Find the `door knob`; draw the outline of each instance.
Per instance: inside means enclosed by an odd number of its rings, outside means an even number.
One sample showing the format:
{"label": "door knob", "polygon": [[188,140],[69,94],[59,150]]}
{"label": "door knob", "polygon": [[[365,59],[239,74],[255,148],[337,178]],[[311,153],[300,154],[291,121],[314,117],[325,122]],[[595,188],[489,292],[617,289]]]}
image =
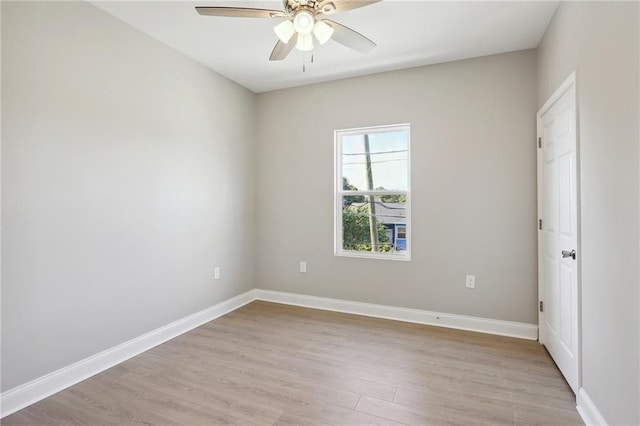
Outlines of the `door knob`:
{"label": "door knob", "polygon": [[570,257],[575,260],[576,258],[576,251],[574,250],[568,251],[563,249],[561,253],[563,258],[566,258]]}

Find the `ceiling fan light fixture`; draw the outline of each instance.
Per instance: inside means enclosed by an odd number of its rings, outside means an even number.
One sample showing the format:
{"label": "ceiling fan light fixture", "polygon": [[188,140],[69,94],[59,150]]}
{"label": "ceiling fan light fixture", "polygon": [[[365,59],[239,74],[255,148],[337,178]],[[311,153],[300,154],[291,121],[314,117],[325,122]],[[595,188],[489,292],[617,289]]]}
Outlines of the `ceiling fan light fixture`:
{"label": "ceiling fan light fixture", "polygon": [[298,50],[303,51],[309,51],[313,49],[313,36],[310,34],[299,34],[296,46]]}
{"label": "ceiling fan light fixture", "polygon": [[324,44],[330,39],[333,34],[334,30],[331,26],[322,21],[317,21],[314,26],[313,32],[320,44]]}
{"label": "ceiling fan light fixture", "polygon": [[[365,53],[376,47],[375,43],[356,31],[337,22],[326,19],[319,20],[317,17],[352,10],[377,3],[383,0],[281,0],[283,4],[283,10],[257,8],[252,7],[218,6],[196,6],[196,12],[201,15],[208,16],[249,18],[275,18],[284,20],[273,27],[278,39],[269,57],[269,61],[283,61],[294,48],[303,51],[312,51],[314,47],[314,37],[319,44],[325,44],[331,37],[337,42],[351,49]],[[310,61],[313,62],[313,54]]]}
{"label": "ceiling fan light fixture", "polygon": [[305,35],[309,34],[313,31],[314,27],[314,17],[312,13],[307,10],[301,10],[297,12],[293,20],[293,24],[296,32],[300,35]]}
{"label": "ceiling fan light fixture", "polygon": [[284,43],[288,43],[293,35],[295,34],[295,30],[294,25],[290,20],[286,20],[274,27],[274,30],[279,39]]}

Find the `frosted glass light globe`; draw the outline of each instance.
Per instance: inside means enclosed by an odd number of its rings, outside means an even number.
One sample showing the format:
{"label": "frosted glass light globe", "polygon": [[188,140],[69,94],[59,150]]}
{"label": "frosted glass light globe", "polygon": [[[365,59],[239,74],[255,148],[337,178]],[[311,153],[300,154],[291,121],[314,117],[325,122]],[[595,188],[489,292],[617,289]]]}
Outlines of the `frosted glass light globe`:
{"label": "frosted glass light globe", "polygon": [[274,31],[280,40],[285,43],[288,43],[291,38],[295,33],[294,25],[291,21],[287,20],[274,27]]}
{"label": "frosted glass light globe", "polygon": [[309,11],[303,10],[297,13],[294,18],[293,23],[295,29],[298,34],[302,35],[309,34],[313,31],[314,25],[314,17]]}
{"label": "frosted glass light globe", "polygon": [[317,21],[314,26],[313,32],[316,37],[320,43],[320,44],[324,44],[330,39],[334,32],[334,29],[329,25],[322,21]]}

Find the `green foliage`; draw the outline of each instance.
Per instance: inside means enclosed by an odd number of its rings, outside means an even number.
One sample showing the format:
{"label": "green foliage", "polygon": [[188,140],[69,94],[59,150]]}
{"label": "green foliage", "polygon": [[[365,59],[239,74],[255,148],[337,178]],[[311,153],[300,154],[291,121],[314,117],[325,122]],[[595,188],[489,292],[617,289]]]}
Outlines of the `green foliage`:
{"label": "green foliage", "polygon": [[[365,202],[365,196],[344,196],[343,201],[343,207],[349,206],[355,203],[361,203]],[[347,178],[343,176],[343,190],[347,190],[356,191],[359,189],[351,184]]]}
{"label": "green foliage", "polygon": [[[386,195],[381,195],[379,199],[380,199],[381,202],[386,203],[406,203],[406,195],[404,194],[388,194]],[[385,188],[383,187],[377,187],[376,190],[385,190]]]}
{"label": "green foliage", "polygon": [[[361,195],[355,196],[343,196],[343,247],[345,250],[366,251],[371,251],[371,240],[368,201],[368,197]],[[378,222],[378,246],[380,252],[387,252],[391,251],[388,238],[384,224]],[[378,199],[383,202],[406,202],[406,196],[402,194],[390,195],[382,196]],[[347,178],[343,176],[343,190],[356,191],[359,189],[351,184]]]}
{"label": "green foliage", "polygon": [[380,196],[380,198],[381,202],[388,203],[406,203],[406,195],[404,194],[391,194],[389,195],[384,195]]}
{"label": "green foliage", "polygon": [[353,185],[349,182],[348,178],[344,177],[343,178],[343,190],[353,190],[355,191],[359,189]]}
{"label": "green foliage", "polygon": [[[371,242],[370,227],[368,205],[354,206],[350,204],[343,207],[343,248],[347,250],[366,251],[371,251]],[[384,252],[390,251],[389,240],[386,234],[386,229],[382,223],[378,223],[377,227],[378,229],[379,251]]]}

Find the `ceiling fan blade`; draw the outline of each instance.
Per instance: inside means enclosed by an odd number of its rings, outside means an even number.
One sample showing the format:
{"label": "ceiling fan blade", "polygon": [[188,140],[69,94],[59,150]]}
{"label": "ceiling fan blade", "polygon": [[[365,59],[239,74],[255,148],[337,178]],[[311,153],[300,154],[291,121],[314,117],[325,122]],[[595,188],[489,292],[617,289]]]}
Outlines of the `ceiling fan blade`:
{"label": "ceiling fan blade", "polygon": [[297,42],[298,35],[297,33],[293,36],[292,36],[288,43],[285,43],[280,40],[277,42],[270,56],[269,61],[280,61],[285,59],[291,51]]}
{"label": "ceiling fan blade", "polygon": [[326,0],[320,4],[319,9],[321,13],[327,14],[331,14],[335,13],[342,12],[367,6],[380,2],[382,0]]}
{"label": "ceiling fan blade", "polygon": [[376,47],[376,43],[354,30],[331,20],[322,20],[334,29],[334,32],[331,38],[337,42],[345,46],[362,53],[366,53]]}
{"label": "ceiling fan blade", "polygon": [[201,15],[212,16],[233,17],[254,18],[265,18],[286,17],[287,15],[283,11],[275,10],[251,8],[225,7],[201,7],[196,7],[196,11]]}

